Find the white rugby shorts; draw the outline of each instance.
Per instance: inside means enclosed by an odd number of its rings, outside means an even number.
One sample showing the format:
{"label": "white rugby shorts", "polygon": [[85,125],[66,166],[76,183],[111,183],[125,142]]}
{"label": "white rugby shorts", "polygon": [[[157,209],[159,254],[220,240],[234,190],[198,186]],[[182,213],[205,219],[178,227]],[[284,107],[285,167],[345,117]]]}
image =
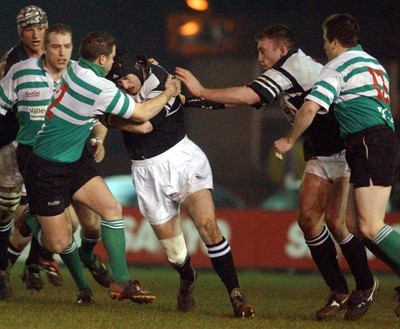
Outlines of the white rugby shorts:
{"label": "white rugby shorts", "polygon": [[343,177],[350,177],[350,169],[346,161],[345,156],[345,149],[339,153],[329,156],[314,157],[308,161],[305,168],[304,173],[310,173],[318,176],[324,179],[329,181],[333,181],[338,178]]}
{"label": "white rugby shorts", "polygon": [[153,225],[157,225],[165,223],[177,214],[180,210],[180,206],[189,195],[197,191],[205,189],[213,190],[213,180],[211,168],[208,160],[204,152],[194,143],[189,138],[185,137],[177,144],[165,152],[152,158],[143,160],[132,160],[132,178],[136,188],[139,207],[142,216],[148,220]]}
{"label": "white rugby shorts", "polygon": [[22,186],[23,179],[18,169],[18,164],[16,154],[16,150],[18,143],[15,141],[5,146],[0,149],[0,186],[2,187],[11,188],[18,187]]}

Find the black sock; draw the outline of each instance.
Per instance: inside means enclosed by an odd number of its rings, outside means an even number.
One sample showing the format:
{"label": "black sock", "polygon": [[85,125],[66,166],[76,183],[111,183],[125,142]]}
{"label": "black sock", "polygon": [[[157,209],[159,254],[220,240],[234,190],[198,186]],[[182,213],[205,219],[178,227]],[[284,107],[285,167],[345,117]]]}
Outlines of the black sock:
{"label": "black sock", "polygon": [[8,255],[6,251],[8,246],[9,236],[13,226],[13,220],[11,220],[6,223],[0,223],[0,270],[6,270],[8,266]]}
{"label": "black sock", "polygon": [[174,268],[180,275],[180,278],[185,281],[192,282],[194,281],[194,273],[193,269],[190,264],[190,257],[187,253],[187,256],[185,260],[181,265],[171,264]]}
{"label": "black sock", "polygon": [[27,258],[25,262],[25,265],[29,265],[33,264],[35,265],[39,265],[39,260],[43,249],[44,249],[39,243],[36,238],[32,234],[31,244],[28,257]]}
{"label": "black sock", "polygon": [[331,291],[335,291],[339,293],[348,293],[348,288],[347,283],[343,275],[340,270],[337,258],[337,254],[335,246],[329,232],[325,225],[322,232],[317,238],[306,240],[305,241],[309,248],[313,259],[324,279]]}
{"label": "black sock", "polygon": [[53,260],[54,253],[53,255],[53,253],[49,251],[45,248],[41,246],[42,251],[41,252],[40,258],[42,258],[50,262],[54,261]]}
{"label": "black sock", "polygon": [[365,248],[363,244],[355,237],[351,233],[346,239],[338,243],[355,279],[356,285],[356,290],[362,290],[364,291],[370,289],[374,284],[374,279],[369,267]]}
{"label": "black sock", "polygon": [[213,267],[215,271],[218,275],[224,284],[227,289],[229,294],[231,293],[233,289],[239,287],[238,279],[234,263],[230,246],[223,236],[222,241],[214,245],[207,245],[208,253]]}
{"label": "black sock", "polygon": [[9,261],[12,265],[16,262],[18,258],[21,254],[23,250],[18,249],[14,246],[13,246],[11,242],[9,240],[8,245],[7,252]]}

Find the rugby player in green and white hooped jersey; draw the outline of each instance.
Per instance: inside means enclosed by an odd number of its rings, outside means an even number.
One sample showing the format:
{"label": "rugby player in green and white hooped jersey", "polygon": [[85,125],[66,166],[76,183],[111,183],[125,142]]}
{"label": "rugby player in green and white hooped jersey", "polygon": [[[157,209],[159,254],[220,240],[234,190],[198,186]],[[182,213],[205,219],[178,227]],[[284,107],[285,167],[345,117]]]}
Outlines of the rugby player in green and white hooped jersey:
{"label": "rugby player in green and white hooped jersey", "polygon": [[[15,64],[0,83],[0,112],[4,113],[16,107],[20,123],[20,127],[17,137],[18,145],[17,150],[18,166],[20,171],[24,176],[24,170],[27,160],[33,151],[32,149],[34,138],[43,125],[45,112],[49,104],[55,87],[61,79],[62,74],[70,63],[73,45],[72,40],[72,32],[69,26],[62,24],[55,24],[46,30],[44,37],[44,54],[39,58],[32,58]],[[93,254],[93,249],[101,236],[100,229],[100,219],[89,209],[79,206],[77,210],[82,227],[81,233],[82,243],[80,250],[70,248],[68,252],[60,255],[69,269],[74,268],[71,272],[78,287],[78,304],[85,300],[84,294],[91,296],[89,286],[83,274],[82,263],[89,269],[96,280],[105,287],[109,287],[111,279],[104,265],[99,258]],[[39,254],[40,249],[36,252],[31,250],[21,277],[25,282],[28,289],[35,289],[39,291],[43,286],[39,273]],[[97,157],[101,152],[104,156],[104,149],[100,142],[95,145],[94,158],[100,161]],[[78,259],[74,264],[70,264],[74,257]],[[99,282],[99,276],[108,280]],[[94,270],[93,262],[100,265]],[[70,209],[68,214],[75,214]],[[72,218],[73,223],[78,219]],[[97,135],[99,129],[95,129]]]}
{"label": "rugby player in green and white hooped jersey", "polygon": [[[358,20],[348,14],[333,14],[324,21],[323,28],[324,49],[330,62],[324,67],[310,94],[306,97],[306,101],[300,110],[293,126],[287,137],[274,142],[277,152],[283,154],[292,148],[293,144],[311,123],[318,112],[325,114],[331,104],[335,103],[335,115],[340,125],[341,135],[346,139],[346,158],[351,170],[349,200],[348,207],[349,229],[362,238],[365,245],[397,274],[400,266],[400,234],[384,222],[385,214],[392,186],[395,181],[400,151],[399,142],[394,132],[394,125],[390,107],[388,75],[382,65],[374,58],[363,51],[360,44]],[[372,301],[374,293],[379,288],[377,283],[372,290],[360,292],[354,299],[350,298],[348,305],[360,315],[365,313]],[[400,317],[400,303],[394,312]],[[396,290],[400,296],[400,286]]]}
{"label": "rugby player in green and white hooped jersey", "polygon": [[34,145],[34,152],[39,156],[50,161],[71,163],[77,161],[81,156],[84,144],[91,133],[93,125],[98,121],[96,117],[106,112],[126,118],[130,117],[134,111],[135,103],[133,99],[127,96],[118,89],[113,82],[103,78],[106,72],[104,68],[80,57],[78,62],[73,64],[67,69],[60,86],[54,94],[53,101],[47,112],[43,129],[39,132]]}
{"label": "rugby player in green and white hooped jersey", "polygon": [[1,82],[0,87],[0,113],[4,115],[11,109],[13,103],[18,102],[18,116],[20,124],[20,128],[17,134],[16,140],[23,145],[33,145],[34,138],[43,125],[44,115],[48,106],[55,87],[57,83],[50,72],[44,67],[44,57],[38,58],[31,58],[13,65],[6,76]]}
{"label": "rugby player in green and white hooped jersey", "polygon": [[[11,297],[11,292],[9,280],[10,272],[9,274],[10,265],[19,256],[20,248],[12,248],[22,240],[16,227],[13,230],[14,218],[21,213],[19,205],[25,203],[25,191],[22,190],[23,179],[18,169],[15,151],[16,145],[15,138],[19,128],[17,119],[14,111],[9,111],[6,117],[1,119],[0,140],[0,253],[0,300],[6,299]],[[39,7],[30,5],[21,9],[18,13],[16,19],[19,43],[13,47],[3,55],[0,61],[0,78],[1,80],[13,64],[31,57],[40,57],[43,53],[43,35],[48,25],[47,14]]]}
{"label": "rugby player in green and white hooped jersey", "polygon": [[116,39],[106,32],[92,32],[83,39],[80,46],[80,59],[68,68],[49,108],[47,109],[45,123],[35,139],[33,148],[34,152],[27,162],[25,182],[30,201],[31,214],[37,215],[38,221],[32,216],[25,216],[25,220],[35,236],[50,250],[58,253],[63,251],[71,245],[72,238],[68,228],[65,210],[72,201],[80,202],[100,215],[103,242],[108,253],[113,279],[110,288],[110,297],[121,299],[125,298],[140,303],[149,303],[155,300],[155,296],[150,292],[143,289],[137,280],[130,280],[126,261],[124,225],[121,206],[113,196],[102,178],[92,170],[85,157],[81,156],[86,141],[99,115],[109,113],[140,122],[145,122],[161,111],[169,100],[180,93],[180,82],[168,76],[164,91],[157,97],[137,105],[131,97],[124,94],[111,82],[104,78],[111,68],[116,51]]}
{"label": "rugby player in green and white hooped jersey", "polygon": [[390,107],[388,94],[389,88],[389,77],[384,67],[374,58],[363,50],[360,44],[352,47],[328,63],[322,71],[310,94],[307,99],[312,100],[317,103],[324,109],[328,109],[331,103],[335,103],[334,109],[336,118],[340,124],[340,131],[343,138],[373,126],[382,125],[386,125],[394,130],[394,123]]}

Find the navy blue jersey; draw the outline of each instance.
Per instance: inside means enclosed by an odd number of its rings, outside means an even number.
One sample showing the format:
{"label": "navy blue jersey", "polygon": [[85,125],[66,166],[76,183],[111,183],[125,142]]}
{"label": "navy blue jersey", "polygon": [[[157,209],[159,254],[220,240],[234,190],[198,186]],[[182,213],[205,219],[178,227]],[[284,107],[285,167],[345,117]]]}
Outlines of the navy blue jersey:
{"label": "navy blue jersey", "polygon": [[[153,126],[153,130],[149,133],[145,134],[135,134],[123,131],[122,132],[125,146],[132,160],[141,160],[151,158],[163,153],[175,145],[185,137],[184,119],[181,102],[179,97],[173,97],[166,105],[155,117],[150,120]],[[169,73],[160,66],[156,65],[151,65],[149,69],[149,75],[145,80],[136,98],[137,103],[141,103],[147,100],[155,97],[164,91],[164,85]]]}

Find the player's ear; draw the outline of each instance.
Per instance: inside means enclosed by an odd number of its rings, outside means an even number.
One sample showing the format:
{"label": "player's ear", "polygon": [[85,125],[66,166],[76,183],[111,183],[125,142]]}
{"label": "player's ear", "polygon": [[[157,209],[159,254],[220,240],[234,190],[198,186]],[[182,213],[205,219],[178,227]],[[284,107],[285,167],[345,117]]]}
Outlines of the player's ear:
{"label": "player's ear", "polygon": [[285,44],[284,43],[280,43],[279,48],[281,57],[285,56],[288,52],[288,50]]}
{"label": "player's ear", "polygon": [[102,67],[104,65],[107,60],[107,56],[103,55],[100,55],[98,58],[98,65],[99,63]]}

